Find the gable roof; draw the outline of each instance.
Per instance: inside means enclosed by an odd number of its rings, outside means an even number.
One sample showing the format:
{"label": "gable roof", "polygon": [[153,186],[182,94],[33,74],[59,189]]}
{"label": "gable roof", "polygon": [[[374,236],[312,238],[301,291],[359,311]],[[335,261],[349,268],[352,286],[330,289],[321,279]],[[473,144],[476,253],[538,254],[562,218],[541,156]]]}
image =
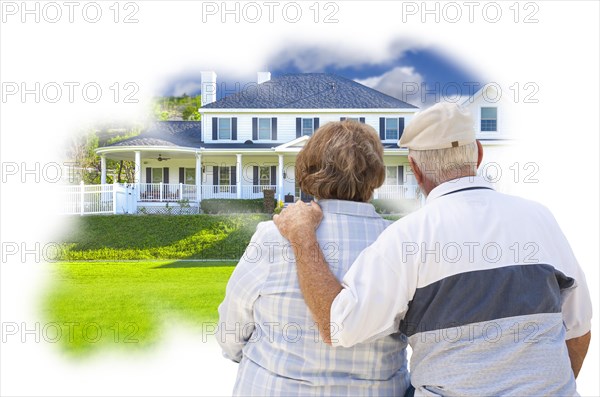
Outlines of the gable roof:
{"label": "gable roof", "polygon": [[153,124],[139,135],[107,146],[109,147],[128,146],[169,146],[192,147],[200,147],[201,143],[201,122],[197,121],[160,121]]}
{"label": "gable roof", "polygon": [[206,105],[199,109],[230,109],[234,108],[243,109],[386,109],[397,109],[401,108],[416,109],[417,107],[346,78],[337,75],[326,73],[302,73],[282,75],[260,84],[247,87],[238,92]]}

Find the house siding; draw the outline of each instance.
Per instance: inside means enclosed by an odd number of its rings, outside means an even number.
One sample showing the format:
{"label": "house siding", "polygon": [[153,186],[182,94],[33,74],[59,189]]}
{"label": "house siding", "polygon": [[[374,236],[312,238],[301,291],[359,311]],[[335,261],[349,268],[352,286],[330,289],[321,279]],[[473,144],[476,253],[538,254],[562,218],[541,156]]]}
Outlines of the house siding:
{"label": "house siding", "polygon": [[[379,113],[373,114],[355,112],[351,113],[308,113],[304,114],[292,113],[288,114],[274,113],[257,113],[259,112],[241,115],[221,114],[216,114],[212,113],[203,117],[204,121],[203,128],[204,131],[212,131],[213,122],[213,118],[226,118],[237,117],[237,140],[223,140],[213,139],[215,134],[205,134],[204,139],[206,143],[243,143],[248,140],[252,140],[256,142],[282,144],[296,139],[296,118],[319,118],[319,126],[323,126],[326,122],[339,121],[344,117],[349,117],[364,118],[365,123],[374,128],[377,133],[379,133],[379,120],[381,117],[386,118],[404,118],[404,125],[408,124],[412,118],[413,114],[408,112]],[[253,140],[253,118],[277,118],[277,140]],[[385,143],[393,143],[397,140],[384,140]]]}

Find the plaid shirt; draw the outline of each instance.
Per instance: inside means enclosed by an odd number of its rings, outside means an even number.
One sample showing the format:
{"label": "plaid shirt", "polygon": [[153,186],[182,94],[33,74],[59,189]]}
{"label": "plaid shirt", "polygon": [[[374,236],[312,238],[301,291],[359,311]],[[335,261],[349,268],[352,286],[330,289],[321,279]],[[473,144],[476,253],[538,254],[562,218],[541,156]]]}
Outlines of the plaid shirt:
{"label": "plaid shirt", "polygon": [[[318,330],[304,301],[299,287],[293,250],[279,232],[272,221],[259,224],[251,242],[228,282],[226,296],[219,308],[220,319],[217,339],[223,349],[224,356],[240,363],[234,391],[234,395],[403,395],[409,383],[406,361],[406,340],[398,333],[356,345],[351,348],[331,347],[321,340]],[[324,216],[317,232],[317,239],[334,275],[341,280],[361,251],[371,244],[389,224],[378,215],[371,204],[336,200],[321,200],[319,204],[323,210]],[[335,326],[331,331],[334,340],[336,331]]]}

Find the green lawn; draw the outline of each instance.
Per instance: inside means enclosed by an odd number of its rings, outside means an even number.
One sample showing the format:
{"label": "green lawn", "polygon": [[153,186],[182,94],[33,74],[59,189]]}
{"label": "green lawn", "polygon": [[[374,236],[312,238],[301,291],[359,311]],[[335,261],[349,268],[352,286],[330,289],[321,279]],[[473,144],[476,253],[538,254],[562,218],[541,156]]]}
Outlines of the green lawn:
{"label": "green lawn", "polygon": [[71,217],[69,231],[59,238],[63,245],[56,259],[64,261],[102,260],[187,259],[227,259],[236,260],[241,257],[258,223],[270,220],[272,216],[264,214],[246,214],[242,215],[197,215],[175,216],[164,215],[136,216],[113,215],[105,216]]}
{"label": "green lawn", "polygon": [[[226,284],[234,268],[235,261],[200,262],[196,261],[154,261],[150,262],[63,262],[53,264],[53,281],[43,299],[44,324],[54,324],[43,333],[48,340],[56,339],[62,350],[71,355],[82,356],[97,351],[115,348],[138,349],[145,348],[157,342],[162,332],[173,321],[188,324],[201,332],[203,324],[216,323],[218,319],[217,308],[224,296]],[[61,328],[62,336],[57,336],[57,326]]]}
{"label": "green lawn", "polygon": [[[241,256],[259,222],[271,219],[270,215],[246,214],[242,215],[138,216],[105,216],[71,217],[69,230],[60,240],[63,246],[57,263],[51,264],[53,271],[52,283],[43,297],[44,324],[53,324],[43,332],[45,339],[56,339],[59,346],[67,353],[78,356],[113,348],[140,349],[150,346],[159,340],[163,331],[174,321],[188,324],[201,333],[203,325],[212,327],[217,321],[217,308],[224,296],[226,284],[236,263]],[[193,261],[188,259],[220,259],[212,262]]]}

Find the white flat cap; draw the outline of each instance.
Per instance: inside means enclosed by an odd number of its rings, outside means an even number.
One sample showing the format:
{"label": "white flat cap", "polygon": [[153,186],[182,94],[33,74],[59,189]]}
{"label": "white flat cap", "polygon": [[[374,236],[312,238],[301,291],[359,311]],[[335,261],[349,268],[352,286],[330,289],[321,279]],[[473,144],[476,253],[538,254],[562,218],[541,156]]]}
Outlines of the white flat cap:
{"label": "white flat cap", "polygon": [[402,147],[406,147],[413,150],[421,150],[440,149],[461,146],[474,142],[476,138],[474,129],[473,120],[468,110],[464,109],[453,103],[438,103],[425,110],[418,113],[415,116],[406,127],[399,141],[398,145]]}

